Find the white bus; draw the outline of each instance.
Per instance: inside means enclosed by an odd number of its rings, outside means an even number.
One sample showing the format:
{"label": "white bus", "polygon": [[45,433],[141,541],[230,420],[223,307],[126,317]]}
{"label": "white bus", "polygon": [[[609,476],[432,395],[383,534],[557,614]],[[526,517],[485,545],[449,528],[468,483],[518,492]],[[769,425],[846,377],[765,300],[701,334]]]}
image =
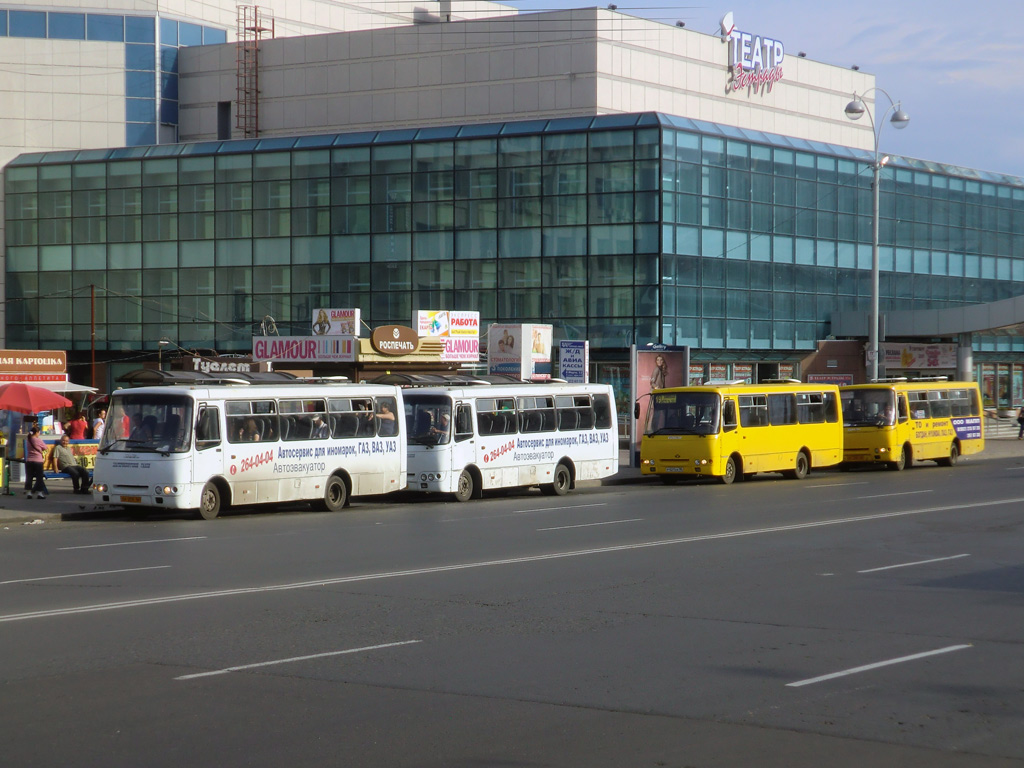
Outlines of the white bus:
{"label": "white bus", "polygon": [[613,476],[618,470],[617,420],[612,389],[609,385],[552,383],[491,384],[484,383],[407,388],[404,394],[408,449],[408,489],[413,491],[452,493],[459,502],[481,497],[484,490],[518,487],[538,486],[547,494],[564,495],[581,480]]}
{"label": "white bus", "polygon": [[135,508],[195,510],[202,519],[214,519],[227,506],[309,501],[315,509],[337,511],[348,505],[350,497],[386,493],[406,487],[406,452],[402,392],[395,386],[346,384],[294,380],[273,384],[250,384],[240,379],[236,383],[150,386],[117,390],[111,395],[103,437],[95,460],[93,501]]}

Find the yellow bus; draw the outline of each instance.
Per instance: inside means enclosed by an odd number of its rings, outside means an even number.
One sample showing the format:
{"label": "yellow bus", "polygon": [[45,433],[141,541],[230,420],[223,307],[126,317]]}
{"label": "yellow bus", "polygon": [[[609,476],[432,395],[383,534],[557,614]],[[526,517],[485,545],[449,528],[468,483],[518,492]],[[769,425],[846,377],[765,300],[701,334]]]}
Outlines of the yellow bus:
{"label": "yellow bus", "polygon": [[844,466],[856,464],[883,464],[898,472],[918,461],[932,460],[943,466],[955,466],[960,456],[981,452],[984,447],[983,423],[979,388],[975,382],[954,382],[943,379],[893,380],[841,387],[844,428]]}
{"label": "yellow bus", "polygon": [[781,472],[789,477],[802,479],[814,468],[835,466],[843,460],[843,429],[840,417],[838,386],[826,384],[807,384],[786,380],[757,384],[729,383],[656,390],[651,394],[651,404],[641,443],[641,474],[660,476],[665,483],[673,483],[684,477],[717,477],[727,485],[739,478],[748,478],[759,472]]}

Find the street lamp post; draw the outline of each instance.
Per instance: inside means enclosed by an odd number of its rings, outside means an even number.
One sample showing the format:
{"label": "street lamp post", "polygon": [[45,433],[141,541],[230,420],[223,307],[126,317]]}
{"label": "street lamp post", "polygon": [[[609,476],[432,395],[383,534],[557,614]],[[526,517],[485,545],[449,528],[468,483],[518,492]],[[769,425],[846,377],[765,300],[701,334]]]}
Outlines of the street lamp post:
{"label": "street lamp post", "polygon": [[[867,114],[871,123],[874,142],[874,150],[872,168],[873,207],[872,226],[872,292],[869,331],[868,359],[869,363],[869,380],[878,380],[879,336],[879,304],[880,282],[879,267],[880,171],[889,158],[880,156],[879,141],[882,126],[886,115],[892,112],[890,123],[897,129],[905,128],[910,118],[901,108],[900,102],[895,102],[885,90],[878,88],[872,88],[860,96],[854,93],[854,99],[845,107],[845,113],[849,119],[856,120]],[[861,98],[872,92],[882,93],[888,100],[890,105],[877,123],[873,113]]]}
{"label": "street lamp post", "polygon": [[162,354],[164,347],[171,343],[170,339],[163,337],[158,342],[158,370],[162,370]]}

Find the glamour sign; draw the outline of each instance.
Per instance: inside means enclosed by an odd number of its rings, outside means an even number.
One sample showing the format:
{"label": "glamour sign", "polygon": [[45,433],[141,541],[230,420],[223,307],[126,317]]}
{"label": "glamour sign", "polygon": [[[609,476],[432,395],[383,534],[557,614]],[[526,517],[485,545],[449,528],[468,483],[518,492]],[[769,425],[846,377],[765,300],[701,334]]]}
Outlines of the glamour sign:
{"label": "glamour sign", "polygon": [[729,42],[731,90],[765,87],[769,92],[774,84],[783,78],[782,64],[785,54],[783,42],[767,37],[738,30],[734,24],[732,12],[728,12],[720,21],[723,39]]}

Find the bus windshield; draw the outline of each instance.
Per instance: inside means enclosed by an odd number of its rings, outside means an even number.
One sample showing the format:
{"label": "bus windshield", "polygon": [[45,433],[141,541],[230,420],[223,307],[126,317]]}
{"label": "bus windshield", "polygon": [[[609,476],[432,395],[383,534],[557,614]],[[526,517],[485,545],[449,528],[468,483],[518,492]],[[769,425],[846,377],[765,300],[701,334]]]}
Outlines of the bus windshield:
{"label": "bus windshield", "polygon": [[111,451],[169,453],[180,453],[189,451],[191,445],[193,410],[192,399],[181,395],[139,394],[114,394],[111,400],[102,441],[99,450],[105,454]]}
{"label": "bus windshield", "polygon": [[716,434],[719,429],[720,401],[719,396],[713,392],[680,391],[682,392],[659,392],[652,395],[652,404],[649,410],[645,434],[649,436],[671,434],[683,434],[706,435]]}
{"label": "bus windshield", "polygon": [[409,443],[425,445],[447,444],[450,440],[450,432],[452,403],[449,397],[441,395],[420,395],[410,392],[405,396],[406,423]]}
{"label": "bus windshield", "polygon": [[893,390],[887,389],[855,389],[849,390],[843,389],[841,393],[844,426],[889,426],[894,423],[895,411],[895,394]]}

